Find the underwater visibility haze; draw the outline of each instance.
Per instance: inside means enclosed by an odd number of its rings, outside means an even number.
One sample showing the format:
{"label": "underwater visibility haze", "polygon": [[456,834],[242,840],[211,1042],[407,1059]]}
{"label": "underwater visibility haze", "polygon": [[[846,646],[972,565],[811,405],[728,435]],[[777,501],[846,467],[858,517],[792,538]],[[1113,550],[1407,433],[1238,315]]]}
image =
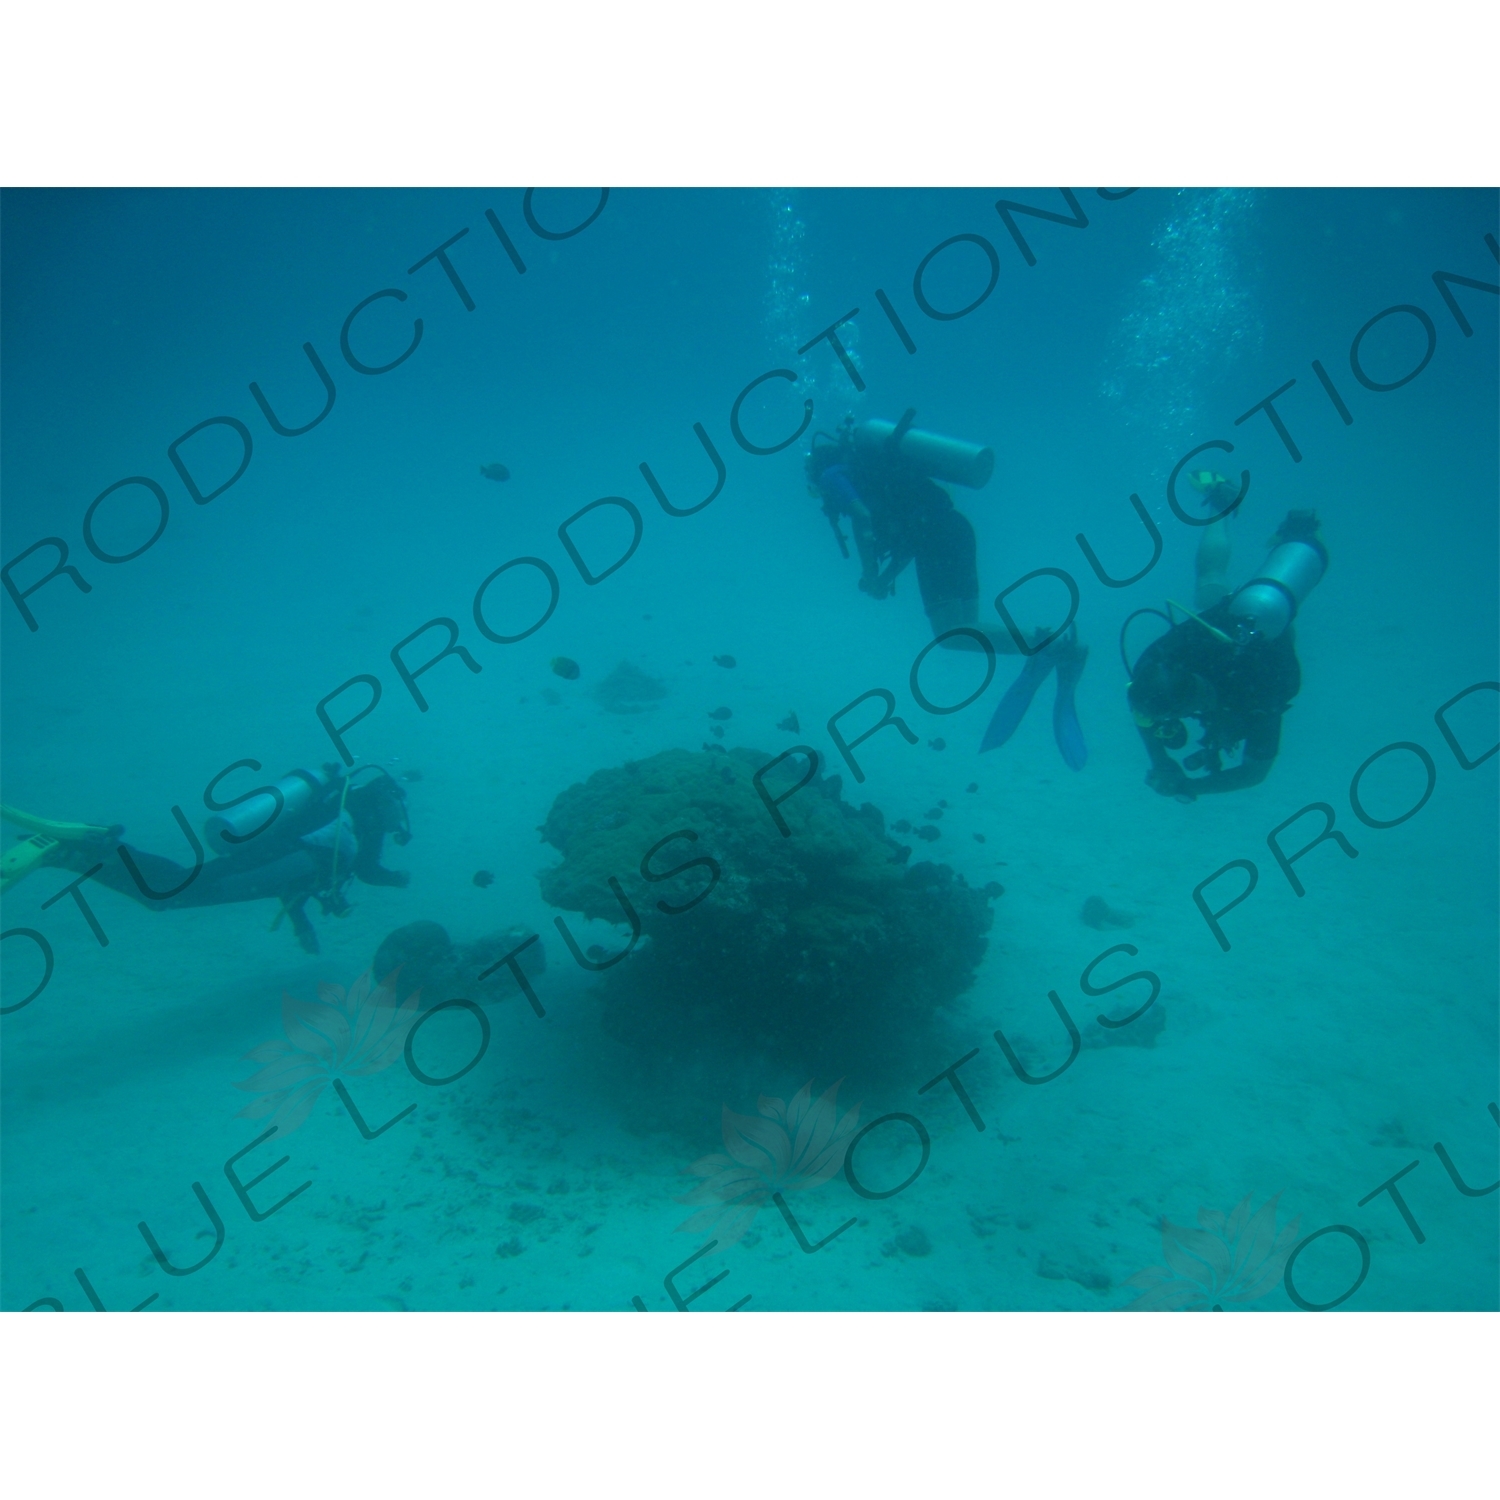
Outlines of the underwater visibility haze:
{"label": "underwater visibility haze", "polygon": [[1500,245],[1490,191],[942,190],[9,191],[0,204],[0,493],[4,587],[0,1305],[9,1310],[1492,1310],[1500,1305],[1497,798]]}

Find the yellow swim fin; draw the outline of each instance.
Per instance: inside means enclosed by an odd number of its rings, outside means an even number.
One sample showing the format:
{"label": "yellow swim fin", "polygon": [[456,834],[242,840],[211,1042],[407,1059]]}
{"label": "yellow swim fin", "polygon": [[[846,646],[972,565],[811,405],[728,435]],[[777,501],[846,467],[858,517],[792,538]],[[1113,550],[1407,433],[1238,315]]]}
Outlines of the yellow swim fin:
{"label": "yellow swim fin", "polygon": [[49,853],[60,846],[58,841],[39,835],[34,835],[9,850],[0,860],[0,892],[4,892],[41,864],[45,863]]}
{"label": "yellow swim fin", "polygon": [[0,804],[0,819],[56,842],[90,841],[117,835],[120,829],[80,823],[69,823],[45,819],[25,812],[10,805]]}
{"label": "yellow swim fin", "polygon": [[50,856],[64,844],[114,840],[124,831],[121,825],[112,828],[79,823],[68,823],[40,818],[9,805],[0,804],[0,819],[29,831],[32,836],[17,844],[0,858],[0,892],[7,890],[35,869],[51,862]]}

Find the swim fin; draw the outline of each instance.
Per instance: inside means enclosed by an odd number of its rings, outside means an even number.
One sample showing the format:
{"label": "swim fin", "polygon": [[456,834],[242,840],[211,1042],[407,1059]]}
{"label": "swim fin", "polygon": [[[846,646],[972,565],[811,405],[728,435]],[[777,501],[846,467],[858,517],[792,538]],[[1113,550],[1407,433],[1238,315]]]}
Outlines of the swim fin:
{"label": "swim fin", "polygon": [[54,853],[67,843],[85,843],[114,839],[123,831],[122,827],[108,828],[95,825],[57,822],[26,813],[9,805],[0,805],[0,818],[16,826],[29,830],[33,836],[16,845],[0,859],[0,892],[7,890],[37,868],[54,861]]}
{"label": "swim fin", "polygon": [[60,846],[58,841],[41,835],[34,835],[11,848],[0,860],[0,892],[4,892],[46,861],[49,854]]}
{"label": "swim fin", "polygon": [[1074,693],[1088,657],[1088,649],[1074,647],[1058,660],[1056,696],[1053,717],[1054,738],[1064,761],[1073,771],[1082,770],[1087,760],[1087,747],[1076,715]]}
{"label": "swim fin", "polygon": [[0,804],[0,819],[52,840],[61,842],[88,841],[110,837],[118,833],[120,829],[80,823],[69,823],[45,819],[25,812],[13,806]]}
{"label": "swim fin", "polygon": [[980,753],[1003,746],[1012,736],[1024,718],[1036,693],[1057,662],[1057,656],[1050,652],[1040,652],[1027,658],[1022,670],[1000,701],[980,745]]}

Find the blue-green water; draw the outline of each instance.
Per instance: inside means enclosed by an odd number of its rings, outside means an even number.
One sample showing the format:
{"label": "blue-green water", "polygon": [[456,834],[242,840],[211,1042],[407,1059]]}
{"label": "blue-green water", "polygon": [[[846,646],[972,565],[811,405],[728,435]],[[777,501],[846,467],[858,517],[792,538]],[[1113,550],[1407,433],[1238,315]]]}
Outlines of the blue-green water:
{"label": "blue-green water", "polygon": [[[320,952],[299,947],[275,900],[156,911],[44,862],[5,894],[0,1302],[84,1309],[1122,1309],[1147,1290],[1171,1304],[1289,1311],[1497,1306],[1497,203],[1492,192],[592,192],[6,193],[3,232],[4,802],[45,818],[124,826],[129,845],[191,864],[206,787],[225,801],[298,766],[343,763],[317,706],[345,683],[372,675],[382,697],[342,738],[352,761],[398,777],[410,805],[411,843],[384,848],[408,886],[350,885],[344,916],[310,910]],[[556,798],[595,773],[677,749],[757,765],[801,743],[854,807],[870,802],[909,861],[1003,890],[963,991],[930,1019],[915,996],[938,967],[914,932],[875,966],[900,977],[828,998],[892,937],[888,889],[832,858],[787,910],[757,910],[750,825],[683,794],[652,870],[713,858],[719,877],[642,878],[633,845],[614,873],[645,939],[619,966],[574,961],[559,915],[585,958],[631,937],[543,899],[538,873],[563,857],[539,836]],[[920,426],[994,448],[995,477],[952,498],[974,525],[984,624],[999,627],[990,600],[1037,569],[1066,572],[1078,589],[1087,766],[1069,770],[1052,738],[1048,683],[1013,739],[978,750],[1015,656],[972,705],[928,713],[913,694],[912,666],[932,636],[911,569],[877,601],[842,556],[801,468],[813,431],[913,408]],[[1127,704],[1117,637],[1126,616],[1191,599],[1198,533],[1172,514],[1167,481],[1198,445],[1250,491],[1230,524],[1233,584],[1252,578],[1287,511],[1315,509],[1332,565],[1297,617],[1302,685],[1261,785],[1188,803],[1156,795]],[[281,996],[310,1004],[326,984],[348,989],[393,929],[439,922],[459,948],[399,1044],[346,1059],[342,1097]],[[243,1117],[246,1081],[273,1055],[324,1081],[308,1113],[230,1165],[241,1185],[289,1159],[242,1195],[225,1171],[233,1159],[274,1117]],[[682,1231],[688,1167],[725,1148],[725,1112],[757,1119],[734,1214]],[[617,571],[590,583],[558,528],[602,497],[638,510],[640,545]],[[827,1127],[853,1120],[799,1180],[806,1143],[756,1097],[816,1099],[841,1076]],[[541,934],[534,1006],[505,973],[481,991],[483,940],[515,928]],[[884,688],[914,744],[893,725],[852,750],[861,782],[828,721],[862,694]],[[632,537],[627,507],[590,512],[567,533],[596,577]],[[1348,847],[1325,839],[1290,866],[1301,896],[1267,836],[1325,803]],[[1231,861],[1251,861],[1255,892],[1222,917],[1223,947],[1193,899]],[[404,684],[391,651],[432,621],[453,621],[455,652]],[[934,652],[918,686],[952,704],[977,687],[981,657]],[[1057,621],[1068,603],[1055,572],[1007,597],[1025,627]],[[1110,587],[1085,557],[1083,533],[1108,574],[1129,577],[1152,546],[1129,497],[1160,529],[1161,560],[1136,583]],[[698,423],[728,472],[712,503],[669,516],[639,467],[686,510],[711,492]],[[662,695],[609,704],[596,689],[623,661]],[[1099,1026],[1136,1010],[1148,980],[1098,999],[1081,988],[1149,971],[1157,1002],[1128,1027]],[[415,672],[450,640],[442,624],[401,648]],[[833,725],[847,743],[878,722],[873,698]],[[798,349],[857,307],[839,333],[861,391],[827,342]],[[1279,835],[1294,855],[1325,826],[1319,810]],[[582,829],[590,838],[636,827],[632,803]],[[370,701],[354,686],[326,708],[335,727]],[[1238,893],[1243,865],[1203,895],[1211,912]],[[826,927],[830,890],[868,920]],[[1072,223],[996,212],[997,198],[1035,206]]]}

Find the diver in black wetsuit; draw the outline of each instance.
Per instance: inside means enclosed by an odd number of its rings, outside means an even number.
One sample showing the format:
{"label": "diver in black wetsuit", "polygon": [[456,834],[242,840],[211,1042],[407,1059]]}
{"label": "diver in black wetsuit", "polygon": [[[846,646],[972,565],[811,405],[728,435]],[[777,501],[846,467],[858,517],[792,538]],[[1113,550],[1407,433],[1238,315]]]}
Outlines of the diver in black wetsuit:
{"label": "diver in black wetsuit", "polygon": [[[332,763],[318,772],[295,770],[276,783],[274,794],[263,792],[232,804],[207,822],[204,835],[216,857],[204,859],[201,844],[193,849],[199,863],[191,868],[123,842],[123,828],[52,822],[9,807],[0,808],[2,818],[30,831],[33,836],[6,856],[0,874],[0,889],[14,883],[34,868],[50,865],[92,875],[95,881],[156,911],[276,898],[305,952],[319,952],[318,938],[305,909],[309,900],[316,900],[324,914],[341,915],[351,909],[345,893],[352,878],[371,885],[406,886],[410,875],[381,866],[383,843],[388,834],[401,846],[411,839],[404,789],[385,771],[365,766],[347,776]],[[355,782],[370,770],[375,776]]]}
{"label": "diver in black wetsuit", "polygon": [[[1238,645],[1229,633],[1235,625],[1227,600],[1178,625],[1144,650],[1129,690],[1129,701],[1151,763],[1146,783],[1159,793],[1191,799],[1204,793],[1228,792],[1264,781],[1279,750],[1282,716],[1301,687],[1301,675],[1290,630],[1269,642]],[[1196,719],[1202,727],[1201,747],[1179,762],[1167,752],[1187,745],[1186,719]],[[1240,765],[1223,770],[1223,758],[1243,745]],[[1206,770],[1205,776],[1189,777],[1188,771]]]}
{"label": "diver in black wetsuit", "polygon": [[[963,627],[969,633],[949,635],[945,647],[982,650],[974,635],[982,634],[996,654],[1017,655],[1023,651],[1008,631],[978,625],[979,588],[974,528],[934,478],[981,488],[993,470],[993,452],[913,429],[914,409],[895,424],[846,420],[835,437],[818,434],[805,463],[810,493],[819,497],[845,557],[850,554],[840,521],[849,520],[862,567],[858,587],[878,600],[893,594],[897,577],[914,562],[923,605],[936,637]],[[1073,708],[1073,691],[1088,654],[1071,629],[1029,654],[1021,675],[1004,698],[980,749],[987,750],[1003,744],[1017,728],[1039,685],[1055,667],[1058,677],[1054,732],[1064,759],[1073,769],[1080,769],[1088,756]]]}
{"label": "diver in black wetsuit", "polygon": [[[1183,800],[1255,786],[1266,778],[1279,751],[1282,717],[1301,688],[1301,676],[1291,622],[1300,604],[1326,571],[1327,557],[1313,512],[1292,511],[1281,524],[1262,574],[1232,594],[1222,580],[1229,560],[1220,520],[1206,532],[1199,554],[1198,609],[1141,652],[1127,696],[1151,764],[1145,781],[1154,791]],[[1169,753],[1188,745],[1187,719],[1195,719],[1202,729],[1200,747],[1179,761]],[[1229,488],[1218,476],[1204,475],[1200,484],[1210,505]],[[1240,763],[1225,769],[1224,760],[1240,749]]]}
{"label": "diver in black wetsuit", "polygon": [[[975,535],[971,524],[956,510],[948,493],[899,455],[896,446],[857,446],[847,424],[837,440],[816,442],[806,463],[811,487],[820,496],[845,556],[849,553],[839,523],[848,517],[862,566],[858,587],[878,600],[893,595],[897,576],[915,561],[920,594],[935,633],[977,622],[978,588]],[[998,632],[988,632],[997,651],[1015,654],[1016,646]]]}

